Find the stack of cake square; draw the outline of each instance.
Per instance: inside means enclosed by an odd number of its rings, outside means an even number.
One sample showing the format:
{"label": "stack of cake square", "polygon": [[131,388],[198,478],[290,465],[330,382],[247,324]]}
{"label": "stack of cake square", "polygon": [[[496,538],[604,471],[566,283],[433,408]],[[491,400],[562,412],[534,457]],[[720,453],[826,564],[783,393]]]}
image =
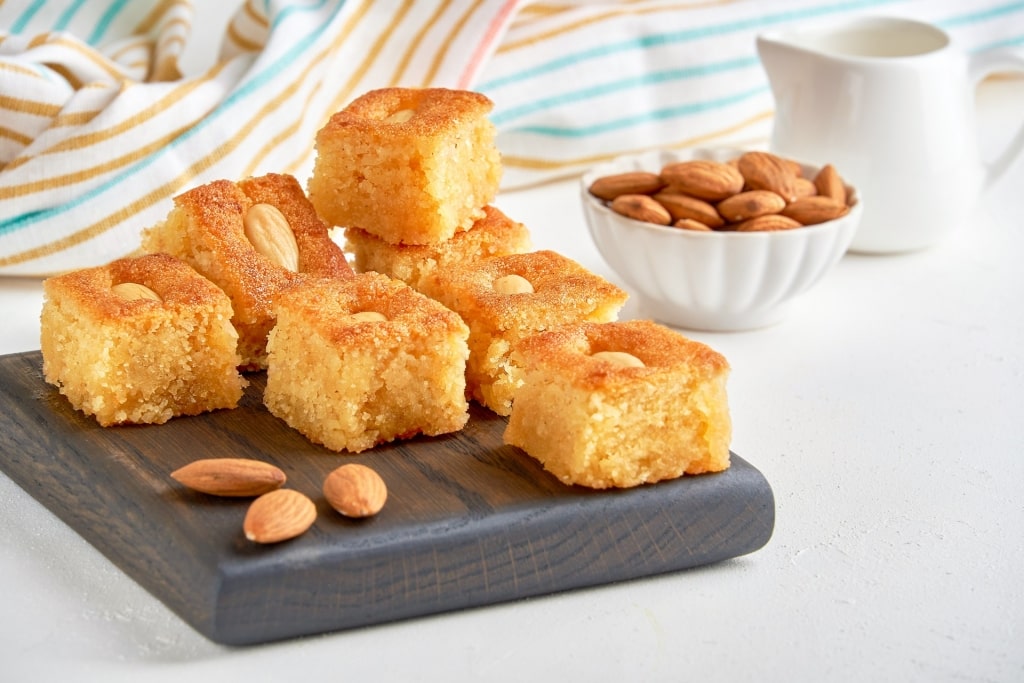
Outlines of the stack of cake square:
{"label": "stack of cake square", "polygon": [[549,251],[532,253],[529,231],[491,205],[500,185],[501,165],[493,126],[487,117],[493,103],[480,93],[442,89],[390,88],[368,92],[332,117],[317,136],[317,158],[309,188],[310,199],[326,222],[345,229],[347,249],[353,253],[356,272],[374,271],[398,278],[459,314],[469,326],[470,353],[466,375],[467,391],[473,399],[501,415],[509,415],[517,380],[511,356],[515,342],[531,334],[565,322],[614,320],[627,294],[568,259]]}
{"label": "stack of cake square", "polygon": [[356,272],[377,271],[400,279],[459,314],[469,328],[466,391],[472,399],[500,415],[511,416],[504,440],[530,454],[564,482],[598,488],[631,486],[728,467],[730,426],[723,387],[729,366],[720,355],[659,325],[615,322],[628,294],[569,259],[552,251],[530,251],[527,231],[490,206],[500,181],[500,157],[487,116],[492,104],[483,94],[439,89],[415,90],[392,88],[368,93],[334,116],[317,136],[317,161],[309,187],[310,199],[326,222],[345,228],[347,249],[354,254]]}
{"label": "stack of cake square", "polygon": [[375,271],[401,280],[419,290],[433,273],[487,257],[528,251],[532,246],[528,230],[490,204],[497,193],[502,173],[500,154],[495,143],[495,128],[487,117],[494,104],[485,96],[476,92],[438,88],[387,88],[368,92],[332,116],[316,137],[317,158],[308,187],[310,199],[324,221],[345,229],[346,249],[352,254],[357,272]]}

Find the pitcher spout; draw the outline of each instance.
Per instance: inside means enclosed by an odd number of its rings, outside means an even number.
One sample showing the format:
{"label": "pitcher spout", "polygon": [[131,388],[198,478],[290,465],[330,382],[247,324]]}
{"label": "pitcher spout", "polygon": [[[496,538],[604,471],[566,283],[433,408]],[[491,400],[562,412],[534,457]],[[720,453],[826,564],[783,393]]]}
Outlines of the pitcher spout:
{"label": "pitcher spout", "polygon": [[756,39],[756,46],[759,57],[773,90],[779,86],[781,81],[794,78],[800,63],[805,61],[810,56],[805,48],[796,40],[793,32],[773,31],[758,35]]}

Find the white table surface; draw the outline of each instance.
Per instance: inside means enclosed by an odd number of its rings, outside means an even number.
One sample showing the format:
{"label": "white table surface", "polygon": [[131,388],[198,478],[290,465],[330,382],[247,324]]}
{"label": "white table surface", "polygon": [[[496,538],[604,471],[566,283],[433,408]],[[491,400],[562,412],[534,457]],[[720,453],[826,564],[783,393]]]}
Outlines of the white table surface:
{"label": "white table surface", "polygon": [[[734,367],[729,386],[734,429],[733,450],[764,472],[777,497],[776,533],[764,549],[724,563],[655,578],[241,650],[219,646],[201,637],[5,476],[0,479],[0,680],[268,680],[623,681],[1024,680],[1024,268],[1024,159],[978,205],[976,217],[942,244],[925,252],[895,257],[846,256],[821,284],[798,301],[788,320],[765,330],[732,334],[689,334],[723,352]],[[552,248],[617,282],[588,239],[573,181],[502,195],[495,204],[530,227],[538,248]],[[38,349],[39,280],[0,279],[0,354]],[[985,149],[993,149],[1024,119],[1024,80],[987,83],[979,96]]]}

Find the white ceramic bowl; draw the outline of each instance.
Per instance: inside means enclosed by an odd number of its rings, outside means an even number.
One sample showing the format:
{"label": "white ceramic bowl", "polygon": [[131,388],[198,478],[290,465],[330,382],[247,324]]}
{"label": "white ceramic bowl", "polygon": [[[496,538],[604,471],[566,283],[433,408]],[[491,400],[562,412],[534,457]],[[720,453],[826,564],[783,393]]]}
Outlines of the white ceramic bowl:
{"label": "white ceramic bowl", "polygon": [[[818,282],[842,258],[854,236],[863,208],[853,188],[848,188],[855,200],[849,212],[839,219],[811,226],[772,232],[704,232],[655,225],[630,219],[612,211],[605,203],[588,192],[589,185],[598,177],[632,171],[657,172],[668,163],[692,159],[712,159],[722,161],[738,156],[744,150],[728,149],[695,149],[676,151],[659,151],[621,157],[592,169],[581,178],[582,202],[589,229],[600,253],[639,302],[639,314],[676,327],[708,331],[742,331],[771,325],[783,319],[792,300]],[[802,164],[805,177],[813,177],[819,168]]]}

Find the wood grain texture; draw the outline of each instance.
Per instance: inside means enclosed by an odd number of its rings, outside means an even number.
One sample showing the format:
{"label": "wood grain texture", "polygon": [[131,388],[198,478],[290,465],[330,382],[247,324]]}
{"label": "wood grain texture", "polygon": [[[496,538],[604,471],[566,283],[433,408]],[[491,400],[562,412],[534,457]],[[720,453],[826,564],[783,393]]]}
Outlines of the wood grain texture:
{"label": "wood grain texture", "polygon": [[[621,491],[600,491],[564,486],[520,450],[501,444],[506,420],[475,406],[468,426],[458,434],[400,442],[354,456],[334,453],[311,443],[266,411],[260,400],[266,378],[255,374],[239,409],[176,419],[164,425],[103,428],[77,411],[42,378],[39,352],[0,356],[0,466],[6,474],[194,628],[217,643],[244,645],[350,628],[671,572],[753,552],[768,542],[774,527],[774,500],[770,486],[758,470],[734,454],[730,470]],[[241,530],[249,499],[223,499],[185,489],[168,476],[175,469],[203,457],[254,457],[273,463],[287,472],[287,486],[308,494],[318,505],[318,519],[305,535],[281,544],[263,547],[246,541]],[[328,472],[346,462],[360,462],[376,468],[389,486],[388,503],[378,516],[349,521],[329,508],[320,491]]]}

